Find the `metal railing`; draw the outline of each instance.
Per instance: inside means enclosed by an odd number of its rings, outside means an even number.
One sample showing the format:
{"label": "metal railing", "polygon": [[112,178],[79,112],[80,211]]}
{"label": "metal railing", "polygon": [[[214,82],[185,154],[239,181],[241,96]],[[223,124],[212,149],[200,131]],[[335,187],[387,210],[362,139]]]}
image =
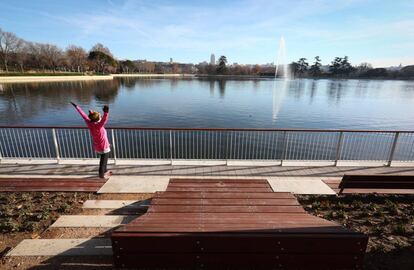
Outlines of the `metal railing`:
{"label": "metal railing", "polygon": [[[389,166],[392,161],[414,162],[414,131],[344,130],[286,129],[219,129],[197,128],[137,128],[111,127],[106,129],[112,146],[111,156],[114,160],[152,159],[157,160],[238,160],[285,161],[295,160],[306,161],[331,161],[335,165],[340,161],[380,161]],[[97,157],[92,147],[92,143],[89,131],[86,127],[45,127],[23,126],[0,126],[0,159],[68,159],[93,159]]]}

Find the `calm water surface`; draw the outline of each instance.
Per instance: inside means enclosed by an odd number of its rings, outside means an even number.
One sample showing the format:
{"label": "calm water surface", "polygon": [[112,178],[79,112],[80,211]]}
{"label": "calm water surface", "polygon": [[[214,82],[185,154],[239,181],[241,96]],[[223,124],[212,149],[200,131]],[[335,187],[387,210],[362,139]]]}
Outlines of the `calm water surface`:
{"label": "calm water surface", "polygon": [[81,119],[68,101],[74,101],[86,109],[100,109],[105,104],[110,104],[110,118],[109,125],[115,126],[154,127],[235,127],[247,128],[252,127],[265,128],[384,129],[393,129],[414,130],[414,81],[346,80],[317,80],[299,79],[286,82],[267,79],[255,80],[216,80],[194,79],[143,79],[124,78],[111,81],[89,82],[71,82],[24,84],[7,84],[0,86],[0,125],[83,125]]}

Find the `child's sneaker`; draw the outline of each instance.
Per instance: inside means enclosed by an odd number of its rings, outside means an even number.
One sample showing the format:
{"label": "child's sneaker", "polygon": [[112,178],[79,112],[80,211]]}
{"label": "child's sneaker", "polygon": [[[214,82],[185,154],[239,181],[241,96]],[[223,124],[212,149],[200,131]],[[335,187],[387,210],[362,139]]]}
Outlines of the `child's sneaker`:
{"label": "child's sneaker", "polygon": [[109,177],[112,176],[112,171],[106,171],[104,175],[105,180],[106,179],[107,179],[111,178]]}

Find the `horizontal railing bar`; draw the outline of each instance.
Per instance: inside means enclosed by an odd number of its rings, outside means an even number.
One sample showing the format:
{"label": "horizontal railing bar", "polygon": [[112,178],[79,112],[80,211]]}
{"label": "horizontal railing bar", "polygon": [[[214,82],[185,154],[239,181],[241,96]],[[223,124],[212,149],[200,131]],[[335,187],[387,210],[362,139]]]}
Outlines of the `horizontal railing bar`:
{"label": "horizontal railing bar", "polygon": [[[337,132],[360,133],[397,133],[395,132],[404,133],[414,133],[414,131],[408,130],[363,130],[341,129],[310,129],[288,128],[224,128],[195,128],[173,127],[130,127],[108,126],[107,129],[122,130],[161,130],[194,131],[262,131],[266,132],[277,131],[305,132]],[[26,128],[41,129],[53,129],[51,128],[60,129],[87,129],[87,126],[35,126],[13,125],[11,126],[0,126],[0,128],[11,128],[22,129]]]}

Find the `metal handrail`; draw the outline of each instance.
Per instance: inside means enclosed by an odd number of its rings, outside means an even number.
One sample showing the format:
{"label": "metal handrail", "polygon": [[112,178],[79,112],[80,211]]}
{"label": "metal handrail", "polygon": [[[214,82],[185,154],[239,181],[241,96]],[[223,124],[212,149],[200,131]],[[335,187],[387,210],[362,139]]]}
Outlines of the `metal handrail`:
{"label": "metal handrail", "polygon": [[[414,131],[329,129],[298,129],[276,128],[223,128],[123,127],[107,127],[109,139],[113,147],[112,156],[113,160],[139,159],[184,160],[192,159],[222,160],[255,160],[279,160],[281,165],[284,161],[292,160],[331,161],[335,166],[340,161],[350,160],[362,161],[380,161],[389,166],[394,160],[405,161],[414,161]],[[87,126],[21,126],[0,126],[0,160],[10,158],[51,159],[61,160],[68,159],[85,159],[96,158]]]}
{"label": "metal handrail", "polygon": [[[337,132],[360,133],[414,133],[414,130],[375,130],[353,129],[315,129],[293,128],[217,128],[197,127],[193,128],[181,127],[141,127],[107,126],[106,129],[110,129],[139,130],[171,130],[194,131],[281,131],[304,132]],[[11,125],[7,126],[3,125],[0,125],[0,128],[38,128],[47,129],[51,128],[60,129],[87,129],[87,126],[52,126],[30,125]]]}

